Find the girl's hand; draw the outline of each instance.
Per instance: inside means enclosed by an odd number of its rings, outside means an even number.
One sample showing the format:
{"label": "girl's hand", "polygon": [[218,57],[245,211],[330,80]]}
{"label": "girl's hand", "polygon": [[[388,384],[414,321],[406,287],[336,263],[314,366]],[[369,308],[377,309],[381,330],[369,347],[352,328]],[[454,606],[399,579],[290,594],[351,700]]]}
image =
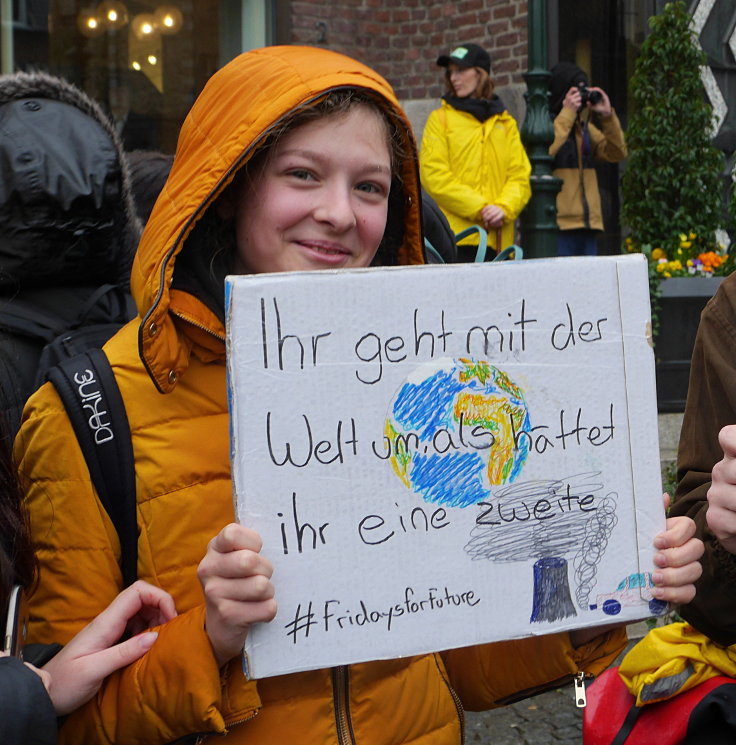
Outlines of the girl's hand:
{"label": "girl's hand", "polygon": [[198,569],[198,575],[204,591],[206,603],[206,618],[205,627],[219,666],[223,665],[229,660],[241,652],[250,626],[254,623],[271,621],[276,614],[276,603],[274,599],[274,587],[270,580],[273,570],[271,563],[261,555],[262,541],[257,533],[241,525],[233,523],[224,528],[209,543],[207,552]]}
{"label": "girl's hand", "polygon": [[90,699],[99,689],[104,678],[116,670],[132,663],[148,651],[156,640],[158,634],[154,632],[143,633],[124,642],[117,643],[127,628],[133,633],[152,626],[160,625],[177,616],[173,600],[169,594],[161,589],[139,580],[118,595],[106,609],[81,631],[41,670],[50,676],[50,683],[46,686],[58,715],[67,714]]}
{"label": "girl's hand", "polygon": [[[702,574],[702,567],[699,561],[704,552],[703,542],[695,536],[696,526],[693,520],[686,516],[667,518],[665,531],[655,536],[654,544],[658,551],[654,557],[655,569],[652,576],[655,586],[652,590],[654,597],[663,601],[678,604],[690,603],[695,594],[695,583]],[[665,510],[669,505],[669,496],[664,494]]]}

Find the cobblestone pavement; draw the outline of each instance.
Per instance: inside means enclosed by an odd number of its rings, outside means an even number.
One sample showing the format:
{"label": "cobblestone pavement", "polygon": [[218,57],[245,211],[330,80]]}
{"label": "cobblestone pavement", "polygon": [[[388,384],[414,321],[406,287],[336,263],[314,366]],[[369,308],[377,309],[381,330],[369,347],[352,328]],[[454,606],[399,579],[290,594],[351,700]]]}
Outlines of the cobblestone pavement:
{"label": "cobblestone pavement", "polygon": [[575,707],[572,684],[568,687],[553,690],[503,708],[481,713],[466,712],[465,745],[582,745],[582,710]]}

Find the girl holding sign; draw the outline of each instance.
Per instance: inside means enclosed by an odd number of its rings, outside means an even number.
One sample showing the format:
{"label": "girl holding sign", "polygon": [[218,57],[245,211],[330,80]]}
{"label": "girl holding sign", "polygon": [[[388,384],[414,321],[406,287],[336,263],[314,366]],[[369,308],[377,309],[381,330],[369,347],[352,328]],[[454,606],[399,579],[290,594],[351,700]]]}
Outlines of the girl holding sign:
{"label": "girl holding sign", "polygon": [[[322,49],[291,46],[260,49],[240,56],[212,77],[184,122],[172,171],[146,227],[130,280],[140,315],[105,346],[127,407],[136,458],[138,516],[138,576],[163,587],[174,596],[180,615],[160,627],[158,641],[143,659],[108,677],[97,698],[67,718],[61,730],[61,742],[163,744],[193,735],[226,734],[232,743],[459,743],[462,737],[462,706],[486,707],[569,678],[579,671],[596,675],[612,661],[625,643],[623,631],[564,633],[448,652],[254,680],[244,677],[241,652],[250,625],[274,618],[278,581],[254,531],[234,523],[230,476],[223,284],[226,273],[348,268],[423,262],[416,148],[409,124],[387,82],[357,61]],[[53,390],[46,386],[32,399],[16,446],[21,466],[29,479],[28,500],[42,567],[40,584],[33,598],[32,640],[63,640],[98,613],[120,589],[119,541],[95,494],[70,425]],[[699,569],[699,548],[687,519],[662,534],[660,599],[687,601]]]}

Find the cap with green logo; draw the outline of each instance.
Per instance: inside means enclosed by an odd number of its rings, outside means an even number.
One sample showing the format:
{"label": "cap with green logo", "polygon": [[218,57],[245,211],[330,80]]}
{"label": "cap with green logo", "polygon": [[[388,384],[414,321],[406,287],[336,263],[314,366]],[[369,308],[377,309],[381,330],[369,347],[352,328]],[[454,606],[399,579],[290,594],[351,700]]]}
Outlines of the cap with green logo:
{"label": "cap with green logo", "polygon": [[478,67],[490,74],[490,68],[491,62],[489,54],[479,45],[471,43],[467,43],[457,47],[448,55],[440,55],[437,60],[437,66],[447,67],[451,62],[463,68]]}

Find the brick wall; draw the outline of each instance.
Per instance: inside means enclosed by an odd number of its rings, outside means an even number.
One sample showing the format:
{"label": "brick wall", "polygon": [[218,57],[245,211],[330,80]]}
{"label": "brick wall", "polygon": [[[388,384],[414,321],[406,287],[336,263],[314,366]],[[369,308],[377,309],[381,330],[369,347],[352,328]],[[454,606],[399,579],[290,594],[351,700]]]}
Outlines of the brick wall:
{"label": "brick wall", "polygon": [[438,54],[449,51],[462,42],[476,42],[488,49],[492,59],[492,74],[499,88],[524,85],[521,75],[527,68],[527,0],[395,0],[338,0],[328,3],[323,0],[294,0],[291,4],[292,42],[326,47],[359,59],[374,68],[390,81],[400,100],[437,99],[443,91],[441,71],[435,64]]}

